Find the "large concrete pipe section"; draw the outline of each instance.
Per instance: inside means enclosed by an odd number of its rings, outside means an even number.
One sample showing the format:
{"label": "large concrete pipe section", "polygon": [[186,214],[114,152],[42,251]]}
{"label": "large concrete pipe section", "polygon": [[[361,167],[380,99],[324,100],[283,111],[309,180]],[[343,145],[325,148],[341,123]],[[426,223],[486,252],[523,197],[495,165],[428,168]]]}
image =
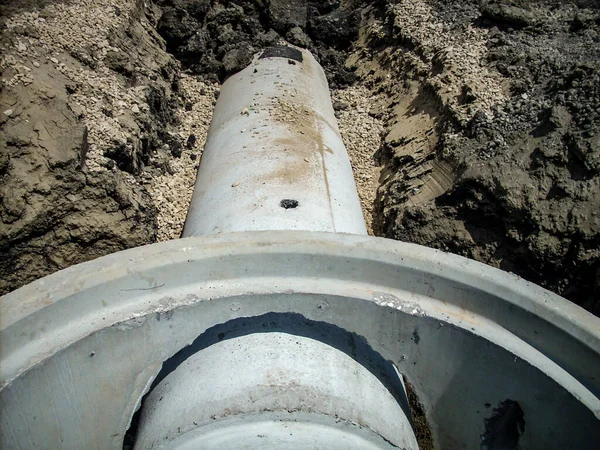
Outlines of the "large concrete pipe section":
{"label": "large concrete pipe section", "polygon": [[[366,236],[346,155],[333,118],[322,72],[309,54],[281,49],[270,50],[223,86],[185,231],[187,238],[124,251],[60,271],[0,298],[0,449],[113,449],[190,448],[357,448],[458,449],[597,450],[600,439],[600,320],[572,303],[518,277],[467,259],[420,246]],[[287,122],[275,112],[281,88],[285,103],[307,120]]]}
{"label": "large concrete pipe section", "polygon": [[222,86],[203,153],[192,200],[183,232],[184,237],[239,231],[264,230],[299,230],[362,234],[367,233],[349,159],[338,128],[330,98],[328,84],[322,68],[308,51],[287,47],[276,47],[260,53],[247,68],[229,78]]}

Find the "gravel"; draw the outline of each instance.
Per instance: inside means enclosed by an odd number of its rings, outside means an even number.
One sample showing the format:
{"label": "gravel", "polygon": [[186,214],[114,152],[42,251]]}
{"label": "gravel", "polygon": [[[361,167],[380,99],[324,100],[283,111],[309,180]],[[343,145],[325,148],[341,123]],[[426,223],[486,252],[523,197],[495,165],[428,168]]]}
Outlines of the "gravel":
{"label": "gravel", "polygon": [[214,99],[220,87],[217,83],[209,84],[203,81],[199,77],[182,74],[180,80],[181,95],[185,100],[185,106],[177,110],[176,115],[181,125],[171,134],[176,140],[186,143],[179,157],[170,163],[170,172],[149,179],[148,190],[158,211],[157,218],[158,233],[157,240],[161,241],[179,238],[182,231],[192,194],[199,162],[212,116]]}
{"label": "gravel", "polygon": [[168,134],[177,100],[174,90],[177,86],[177,62],[164,51],[164,46],[155,30],[156,8],[133,0],[47,2],[43,0],[1,2],[0,7],[0,70],[2,87],[0,93],[0,204],[0,294],[63,268],[124,249],[157,241],[157,209],[142,181],[143,177],[168,173],[171,156],[161,150],[162,144],[172,144]]}
{"label": "gravel", "polygon": [[[469,121],[478,110],[489,112],[494,105],[507,99],[504,90],[505,78],[496,70],[487,64],[489,29],[478,27],[471,23],[478,17],[475,9],[465,12],[461,25],[441,18],[434,6],[435,3],[424,0],[401,0],[392,4],[388,13],[393,22],[393,31],[407,37],[419,49],[414,52],[415,63],[420,71],[426,71],[428,75],[428,82],[438,93],[444,107],[452,109],[456,117],[462,121]],[[465,103],[465,88],[472,100]],[[442,65],[444,70],[439,69]]]}
{"label": "gravel", "polygon": [[[29,85],[35,77],[47,72],[51,67],[72,82],[73,92],[69,100],[71,109],[80,116],[87,127],[89,147],[86,164],[90,171],[102,172],[107,170],[108,159],[104,155],[105,151],[113,147],[115,143],[127,145],[127,139],[135,126],[132,116],[136,109],[148,111],[149,107],[145,100],[146,85],[126,87],[119,81],[119,74],[111,70],[103,63],[108,52],[119,52],[120,48],[110,45],[110,34],[120,27],[125,27],[135,10],[135,2],[128,0],[101,0],[92,2],[80,0],[67,3],[60,2],[49,4],[40,10],[28,11],[8,17],[5,23],[5,33],[18,36],[12,43],[14,53],[6,55],[0,62],[0,71],[13,75],[2,79],[3,85],[13,87],[19,84]],[[78,60],[85,60],[90,66],[78,64]],[[28,36],[18,35],[25,31]],[[109,118],[106,111],[111,111]]]}
{"label": "gravel", "polygon": [[382,121],[373,117],[370,113],[372,106],[378,103],[381,99],[373,95],[367,87],[358,85],[343,89],[334,90],[331,94],[334,105],[343,108],[336,112],[339,128],[351,162],[363,213],[369,234],[373,234],[372,226],[373,218],[373,208],[379,183],[380,168],[375,159],[375,154],[381,144],[381,136],[384,129]]}

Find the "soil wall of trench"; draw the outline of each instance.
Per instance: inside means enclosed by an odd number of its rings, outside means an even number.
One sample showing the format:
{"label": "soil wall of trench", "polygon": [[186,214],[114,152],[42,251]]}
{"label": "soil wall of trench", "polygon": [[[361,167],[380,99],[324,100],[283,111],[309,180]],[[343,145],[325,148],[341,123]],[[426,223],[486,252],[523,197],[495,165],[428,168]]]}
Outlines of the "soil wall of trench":
{"label": "soil wall of trench", "polygon": [[457,253],[512,272],[556,292],[600,314],[600,13],[597,2],[581,0],[567,4],[551,0],[479,1],[438,0],[320,1],[242,0],[157,0],[153,3],[131,0],[4,1],[0,7],[0,73],[0,294],[62,268],[126,248],[175,237],[180,232],[219,83],[245,66],[259,49],[285,42],[311,49],[324,67],[333,91],[335,109],[355,169],[365,215],[374,234]]}
{"label": "soil wall of trench", "polygon": [[[391,99],[380,110],[386,117],[386,132],[378,157],[384,167],[374,212],[374,231],[380,235],[450,251],[510,271],[570,299],[599,315],[600,309],[600,17],[597,1],[565,4],[557,1],[421,2],[409,0],[387,3],[382,19],[366,33],[367,54],[376,53],[370,72],[362,72]],[[416,24],[407,14],[420,14],[423,20]],[[398,73],[404,74],[402,84],[395,81]]]}

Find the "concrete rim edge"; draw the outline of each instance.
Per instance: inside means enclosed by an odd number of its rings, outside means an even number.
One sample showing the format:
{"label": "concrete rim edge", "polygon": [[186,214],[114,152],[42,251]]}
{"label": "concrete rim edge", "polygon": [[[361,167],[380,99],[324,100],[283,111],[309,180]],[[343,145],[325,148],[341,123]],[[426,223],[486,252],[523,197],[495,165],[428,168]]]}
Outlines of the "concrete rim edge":
{"label": "concrete rim edge", "polygon": [[[313,254],[339,258],[372,261],[415,270],[415,274],[426,274],[470,286],[482,292],[486,292],[521,311],[532,314],[583,344],[596,354],[600,355],[600,319],[563,298],[516,276],[466,258],[413,244],[364,236],[296,231],[236,233],[180,239],[127,250],[69,268],[36,281],[0,298],[0,337],[22,320],[61,305],[61,301],[66,301],[100,285],[136,275],[171,264],[262,253],[281,254]],[[61,336],[62,341],[58,351],[88,334],[111,325],[136,317],[135,312],[125,310],[125,315],[119,313],[110,321],[98,321],[98,325],[83,325],[79,331],[68,330],[71,335]],[[2,373],[1,388],[42,360],[36,361],[28,367],[20,367],[16,372],[5,366],[6,354],[3,347],[0,363]],[[510,331],[510,324],[499,323]]]}
{"label": "concrete rim edge", "polygon": [[[458,272],[463,273],[462,282],[480,280],[485,284],[475,286],[482,290],[488,284],[501,289],[496,295],[519,308],[533,312],[543,318],[554,319],[557,312],[567,317],[572,329],[579,329],[582,338],[586,334],[593,339],[589,345],[600,353],[600,320],[584,309],[553,293],[516,275],[461,256],[414,244],[382,238],[335,233],[299,231],[258,231],[185,238],[157,243],[125,250],[73,266],[42,278],[0,297],[0,332],[19,320],[75,293],[78,289],[52,299],[50,295],[67,289],[67,281],[72,284],[82,281],[88,282],[85,289],[123,277],[123,273],[108,269],[120,268],[134,273],[165,264],[159,256],[182,254],[180,259],[205,259],[211,256],[221,256],[232,255],[234,250],[257,251],[264,248],[281,253],[298,252],[297,245],[322,254],[346,256],[345,250],[359,250],[361,259],[385,260],[403,266],[411,266],[407,261],[420,263],[418,269],[425,272],[424,266],[429,265],[428,273],[450,279]],[[529,304],[519,304],[509,297],[508,293],[523,296]]]}

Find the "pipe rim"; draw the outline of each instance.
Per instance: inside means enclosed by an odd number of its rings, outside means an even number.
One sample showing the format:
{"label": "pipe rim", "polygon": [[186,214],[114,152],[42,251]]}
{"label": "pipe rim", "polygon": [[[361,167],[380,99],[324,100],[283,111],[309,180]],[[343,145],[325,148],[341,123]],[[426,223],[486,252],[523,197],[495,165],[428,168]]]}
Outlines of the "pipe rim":
{"label": "pipe rim", "polygon": [[[79,265],[37,281],[0,299],[0,339],[3,344],[1,364],[3,384],[0,393],[7,390],[9,383],[35,371],[50,359],[95,333],[113,328],[126,329],[142,325],[151,317],[159,321],[176,310],[220,303],[233,316],[245,313],[247,305],[241,297],[253,282],[257,283],[249,296],[320,296],[311,307],[320,314],[334,307],[335,298],[355,300],[379,309],[417,318],[431,319],[477,333],[482,329],[516,337],[519,345],[526,346],[541,364],[535,368],[552,371],[556,384],[559,378],[571,384],[568,392],[599,418],[598,380],[594,379],[600,359],[600,320],[564,299],[515,276],[464,258],[411,244],[363,236],[286,231],[282,232],[254,232],[183,239],[130,250]],[[553,342],[535,341],[531,331],[521,329],[517,318],[532,317],[593,355],[578,373],[571,374],[570,367],[582,362],[581,355],[564,351],[560,361],[552,357]],[[468,304],[459,295],[444,299],[441,293],[429,288],[445,284],[459,292],[467,286],[484,295],[482,301]],[[158,370],[152,367],[137,380],[145,385],[136,387],[141,394],[131,398],[127,411],[134,412]],[[170,295],[176,287],[196,288],[202,284],[203,296],[189,296],[176,300]],[[30,341],[16,335],[34,322],[45,339],[29,335]],[[115,295],[101,305],[90,301],[93,292],[105,292]],[[169,286],[161,277],[168,267],[175,271],[178,286]],[[515,354],[521,352],[517,345],[502,341],[496,344]],[[50,332],[43,330],[44,319],[51,315],[55,326]],[[232,267],[239,264],[235,274],[219,273],[219,267]],[[262,266],[255,263],[264,257],[273,264]],[[395,294],[399,282],[404,292],[402,299]],[[372,271],[374,267],[386,270],[382,276]],[[123,428],[129,423],[130,417],[123,417]],[[361,269],[368,266],[372,272],[367,273]],[[479,335],[494,343],[490,336]],[[77,313],[69,318],[70,309]],[[442,313],[433,310],[442,306]],[[495,321],[494,330],[488,327]]]}

